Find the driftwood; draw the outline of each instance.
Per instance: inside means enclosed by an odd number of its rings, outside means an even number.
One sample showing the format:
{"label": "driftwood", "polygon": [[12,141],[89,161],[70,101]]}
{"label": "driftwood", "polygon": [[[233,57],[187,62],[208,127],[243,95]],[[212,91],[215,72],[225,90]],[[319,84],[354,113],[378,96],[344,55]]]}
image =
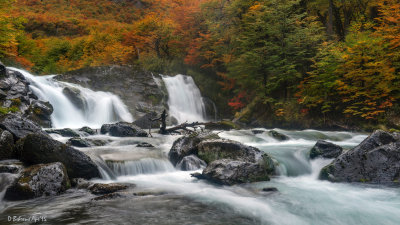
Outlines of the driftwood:
{"label": "driftwood", "polygon": [[177,131],[178,130],[183,130],[191,132],[193,132],[193,131],[186,128],[190,127],[195,128],[195,129],[199,127],[198,126],[209,124],[211,122],[197,122],[189,123],[185,122],[185,123],[180,124],[176,126],[166,129],[166,132],[169,133],[173,133]]}

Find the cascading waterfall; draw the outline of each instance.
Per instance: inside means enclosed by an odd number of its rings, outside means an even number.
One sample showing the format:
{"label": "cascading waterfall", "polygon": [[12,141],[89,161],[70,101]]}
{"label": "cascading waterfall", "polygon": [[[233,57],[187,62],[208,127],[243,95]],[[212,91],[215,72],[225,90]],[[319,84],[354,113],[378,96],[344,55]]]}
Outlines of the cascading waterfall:
{"label": "cascading waterfall", "polygon": [[106,163],[111,170],[118,176],[134,175],[145,174],[149,174],[162,172],[173,171],[175,170],[173,166],[169,161],[168,159],[141,158],[143,159],[132,161],[127,161],[117,162],[107,161]]}
{"label": "cascading waterfall", "polygon": [[200,91],[196,85],[192,77],[179,74],[173,77],[169,76],[161,76],[164,82],[168,93],[168,103],[170,116],[176,117],[178,123],[189,122],[201,122],[206,120],[206,114],[205,105],[201,95]]}
{"label": "cascading waterfall", "polygon": [[[78,128],[84,126],[99,127],[103,124],[121,121],[132,122],[133,118],[129,112],[125,104],[121,101],[119,97],[111,93],[98,91],[93,91],[87,88],[84,88],[78,85],[65,82],[61,82],[52,78],[56,75],[40,76],[35,76],[23,70],[12,68],[8,68],[11,70],[18,71],[31,83],[30,87],[34,94],[38,96],[40,100],[48,101],[53,105],[54,111],[51,117],[53,127],[58,128]],[[68,88],[75,91],[80,102],[82,102],[84,107],[80,107],[63,92],[64,88]]]}

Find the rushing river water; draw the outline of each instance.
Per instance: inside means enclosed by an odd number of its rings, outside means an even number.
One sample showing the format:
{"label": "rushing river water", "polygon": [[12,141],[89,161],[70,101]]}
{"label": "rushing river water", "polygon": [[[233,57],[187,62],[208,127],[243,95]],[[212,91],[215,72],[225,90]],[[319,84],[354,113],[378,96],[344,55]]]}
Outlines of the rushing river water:
{"label": "rushing river water", "polygon": [[[81,149],[95,160],[101,166],[104,178],[95,181],[107,183],[115,182],[136,184],[137,186],[123,193],[123,197],[108,200],[96,201],[92,200],[95,196],[84,190],[72,189],[59,196],[40,198],[26,201],[12,202],[0,202],[0,224],[7,224],[7,216],[45,216],[48,224],[220,224],[355,224],[398,224],[400,220],[400,189],[373,185],[333,183],[316,179],[320,169],[331,161],[318,159],[310,161],[306,155],[318,139],[325,139],[348,149],[360,143],[367,136],[363,134],[344,132],[325,132],[312,130],[296,131],[277,130],[291,137],[288,141],[279,142],[264,133],[254,134],[249,130],[227,131],[219,133],[221,137],[238,141],[259,148],[274,157],[280,164],[279,170],[281,175],[274,177],[271,181],[231,186],[219,186],[189,176],[195,171],[179,171],[174,169],[167,159],[166,155],[177,136],[165,136],[154,134],[155,138],[117,138],[104,135],[97,135],[92,138],[112,141],[106,146]],[[140,148],[135,145],[143,141],[153,144],[156,148]],[[276,187],[279,192],[262,192],[264,187]],[[61,141],[66,141],[66,138],[53,136]]]}

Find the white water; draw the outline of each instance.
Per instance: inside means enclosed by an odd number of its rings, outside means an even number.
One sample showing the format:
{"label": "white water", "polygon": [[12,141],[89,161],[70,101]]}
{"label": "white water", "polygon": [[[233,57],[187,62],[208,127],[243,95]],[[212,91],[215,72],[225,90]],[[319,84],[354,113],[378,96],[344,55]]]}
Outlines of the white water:
{"label": "white water", "polygon": [[200,122],[205,121],[206,114],[205,107],[201,94],[192,77],[183,75],[177,75],[172,77],[168,76],[161,76],[164,82],[168,93],[168,98],[169,114],[177,119],[178,123],[189,122]]}
{"label": "white water", "polygon": [[[109,92],[93,91],[75,84],[65,82],[61,82],[52,78],[56,75],[40,76],[34,76],[26,71],[14,68],[8,68],[17,71],[23,74],[26,79],[31,83],[30,87],[34,94],[38,96],[40,100],[48,101],[52,104],[54,111],[51,117],[53,127],[58,128],[79,128],[83,126],[89,126],[97,128],[103,124],[121,121],[132,122],[133,118],[129,112],[125,104],[121,101],[119,97]],[[75,105],[62,92],[64,87],[69,87],[79,90],[86,106],[84,109],[80,109]]]}

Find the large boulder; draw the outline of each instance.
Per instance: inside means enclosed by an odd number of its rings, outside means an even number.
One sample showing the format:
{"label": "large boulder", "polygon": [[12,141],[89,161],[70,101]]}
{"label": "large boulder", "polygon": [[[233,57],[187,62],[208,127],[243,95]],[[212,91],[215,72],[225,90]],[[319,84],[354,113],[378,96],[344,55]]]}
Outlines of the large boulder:
{"label": "large boulder", "polygon": [[155,112],[150,112],[141,117],[132,123],[139,127],[143,129],[155,128],[159,128],[161,123],[160,122],[159,120],[155,121],[151,121],[151,119],[154,119],[159,117],[159,115]]}
{"label": "large boulder", "polygon": [[53,107],[49,102],[45,102],[38,100],[33,100],[31,104],[26,112],[28,118],[34,121],[39,124],[43,127],[51,127],[51,115],[53,112]]}
{"label": "large boulder", "polygon": [[80,127],[79,131],[87,133],[88,135],[92,135],[97,134],[95,133],[97,132],[89,127],[85,126],[81,128]]}
{"label": "large boulder", "polygon": [[148,136],[147,132],[135,125],[131,123],[123,122],[118,122],[120,123],[112,124],[106,124],[101,127],[101,133],[108,133],[112,136],[121,137],[146,137]]}
{"label": "large boulder", "polygon": [[90,142],[84,139],[80,138],[72,138],[68,140],[66,144],[69,145],[77,147],[90,147],[93,145]]}
{"label": "large boulder", "polygon": [[14,146],[14,140],[13,136],[9,131],[5,130],[3,132],[0,128],[0,160],[9,159],[10,159],[15,157]]}
{"label": "large boulder", "polygon": [[174,166],[176,166],[178,162],[179,162],[186,156],[193,154],[197,155],[197,146],[201,141],[211,139],[219,139],[219,135],[207,132],[202,132],[200,133],[192,133],[192,134],[181,137],[174,141],[174,142],[168,154],[169,159]]}
{"label": "large boulder", "polygon": [[21,161],[29,165],[43,163],[62,162],[66,168],[70,178],[83,178],[88,179],[100,177],[99,171],[95,163],[87,155],[82,152],[42,134],[30,134],[17,142],[17,151]]}
{"label": "large boulder", "polygon": [[335,158],[339,156],[342,153],[343,149],[343,148],[337,145],[326,141],[320,140],[317,141],[317,142],[310,151],[309,154],[310,158],[313,159],[317,157],[330,158]]}
{"label": "large boulder", "polygon": [[337,158],[330,164],[322,169],[320,175],[320,179],[327,180],[334,182],[362,182],[388,184],[394,184],[400,182],[400,135],[396,133],[390,133],[380,130],[374,132],[356,147],[344,153]]}
{"label": "large boulder", "polygon": [[7,200],[20,200],[29,199],[42,196],[56,195],[62,193],[70,187],[68,176],[65,168],[63,164],[59,162],[54,163],[46,164],[40,164],[31,166],[23,170],[21,177],[16,181],[16,183],[9,187],[6,192],[4,198]]}
{"label": "large boulder", "polygon": [[53,133],[58,134],[64,137],[80,137],[80,135],[76,132],[73,130],[69,128],[66,128],[62,129],[56,129],[46,130],[47,133]]}
{"label": "large boulder", "polygon": [[222,159],[211,162],[203,171],[202,176],[206,179],[214,182],[219,184],[228,185],[261,181],[266,181],[270,180],[269,175],[273,173],[274,169],[273,165],[267,165],[260,163],[254,163],[245,161],[241,161],[226,159]]}
{"label": "large boulder", "polygon": [[89,185],[89,189],[92,194],[100,195],[101,194],[108,194],[122,190],[124,190],[128,188],[128,185],[116,183],[106,184],[100,183],[96,183],[90,186]]}
{"label": "large boulder", "polygon": [[62,92],[78,109],[83,109],[87,108],[87,103],[82,95],[80,90],[76,88],[70,87],[65,87]]}
{"label": "large boulder", "polygon": [[48,135],[43,131],[42,131],[41,127],[34,122],[28,119],[22,117],[21,115],[17,114],[7,114],[0,118],[0,128],[8,131],[13,135],[15,140],[18,140],[24,137],[29,134],[36,133],[34,134],[39,134]]}
{"label": "large boulder", "polygon": [[193,155],[188,155],[190,156],[185,156],[176,166],[176,168],[181,170],[186,171],[197,170],[206,167],[207,165],[204,161],[198,158],[197,156]]}
{"label": "large boulder", "polygon": [[253,162],[257,162],[265,154],[256,148],[242,144],[242,143],[235,141],[223,139],[216,139],[212,140],[205,140],[200,143],[197,148],[198,149],[198,153],[199,158],[203,159],[206,163],[210,163],[213,161],[221,159],[227,159],[244,161]]}

